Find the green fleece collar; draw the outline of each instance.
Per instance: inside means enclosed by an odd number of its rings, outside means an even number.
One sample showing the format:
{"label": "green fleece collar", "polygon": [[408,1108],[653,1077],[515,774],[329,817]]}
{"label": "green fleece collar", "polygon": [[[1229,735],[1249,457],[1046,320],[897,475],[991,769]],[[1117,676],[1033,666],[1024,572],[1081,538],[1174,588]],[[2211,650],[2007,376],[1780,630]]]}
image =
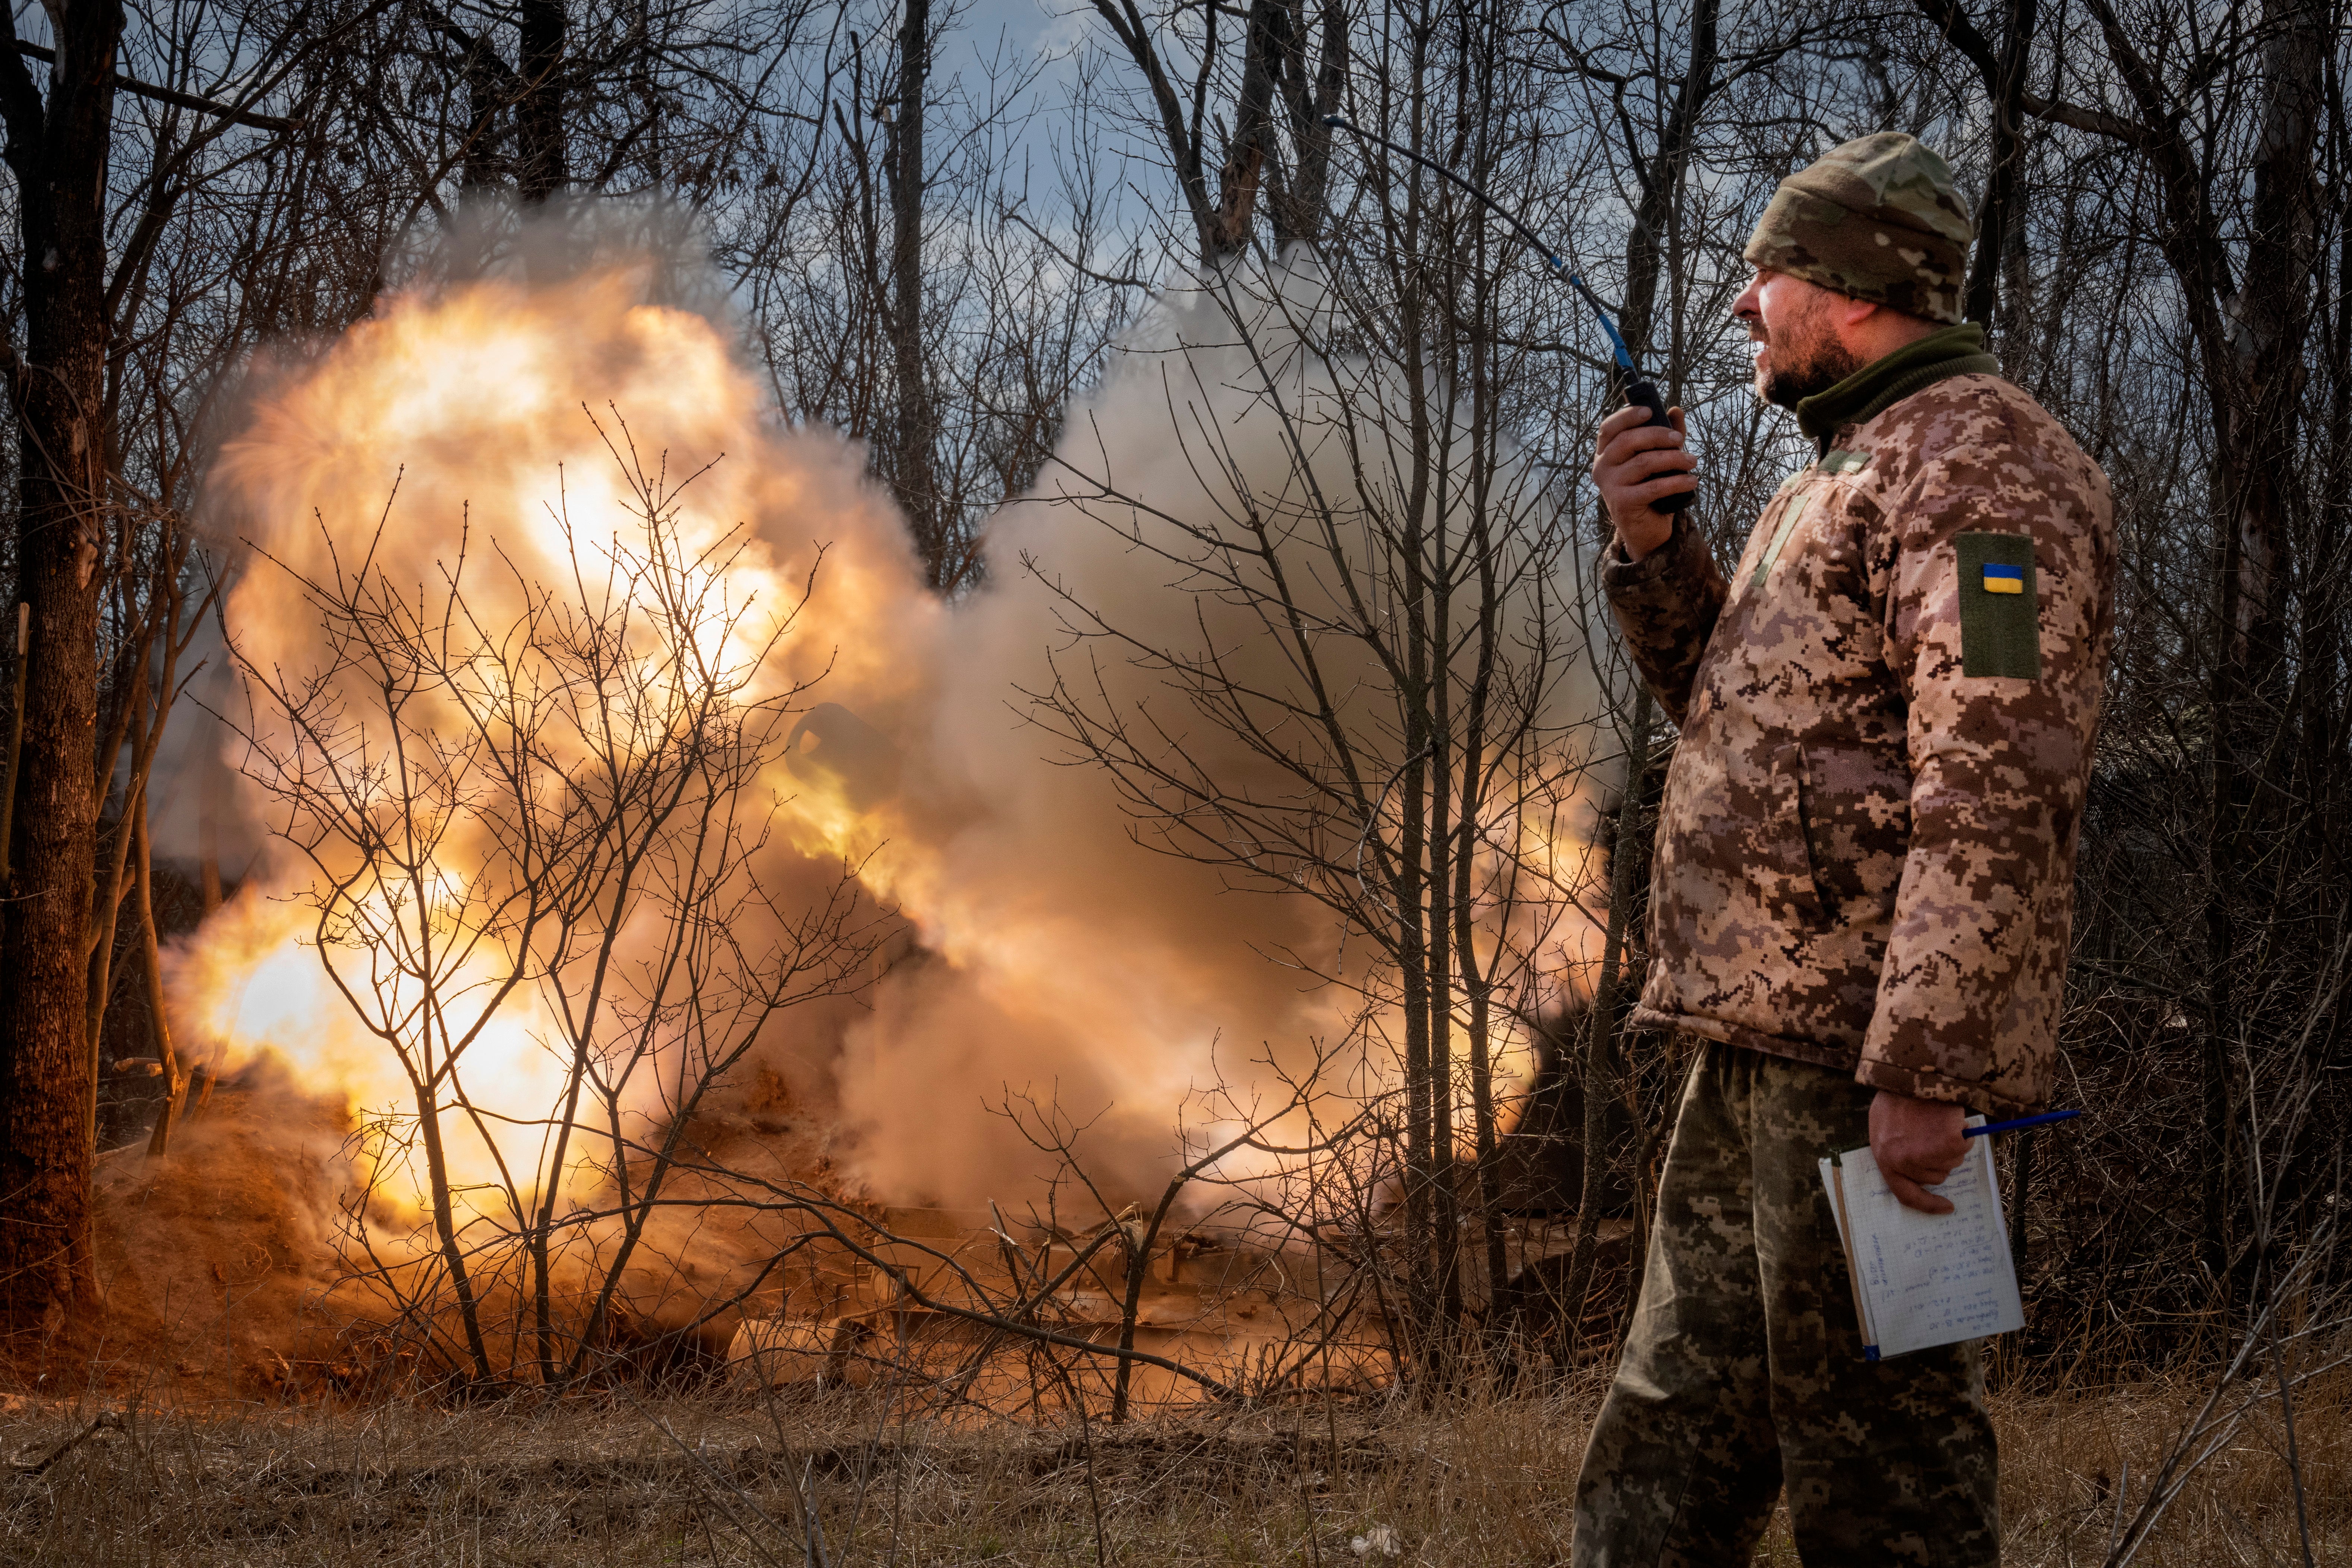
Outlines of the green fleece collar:
{"label": "green fleece collar", "polygon": [[1826,450],[1829,439],[1841,426],[1863,423],[1895,403],[1939,381],[1964,374],[2000,374],[1999,361],[1985,351],[1983,328],[1978,323],[1967,322],[1939,330],[1868,364],[1826,390],[1801,401],[1795,407],[1801,431]]}

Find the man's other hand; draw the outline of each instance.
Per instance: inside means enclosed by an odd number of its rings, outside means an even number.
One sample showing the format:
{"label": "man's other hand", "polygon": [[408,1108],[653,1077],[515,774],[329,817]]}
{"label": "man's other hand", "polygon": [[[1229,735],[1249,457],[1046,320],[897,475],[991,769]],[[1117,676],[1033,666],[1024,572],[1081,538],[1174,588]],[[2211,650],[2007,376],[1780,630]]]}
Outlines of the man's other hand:
{"label": "man's other hand", "polygon": [[1651,502],[1698,488],[1694,458],[1685,449],[1685,419],[1680,407],[1667,410],[1673,428],[1649,426],[1647,410],[1631,405],[1609,416],[1599,427],[1592,473],[1628,561],[1637,561],[1668,541],[1675,517],[1652,510]]}
{"label": "man's other hand", "polygon": [[1887,1185],[1905,1206],[1937,1215],[1952,1212],[1952,1203],[1925,1188],[1940,1184],[1965,1158],[1968,1151],[1963,1133],[1967,1113],[1962,1106],[1948,1102],[1924,1100],[1881,1089],[1874,1098],[1869,1113],[1869,1146]]}

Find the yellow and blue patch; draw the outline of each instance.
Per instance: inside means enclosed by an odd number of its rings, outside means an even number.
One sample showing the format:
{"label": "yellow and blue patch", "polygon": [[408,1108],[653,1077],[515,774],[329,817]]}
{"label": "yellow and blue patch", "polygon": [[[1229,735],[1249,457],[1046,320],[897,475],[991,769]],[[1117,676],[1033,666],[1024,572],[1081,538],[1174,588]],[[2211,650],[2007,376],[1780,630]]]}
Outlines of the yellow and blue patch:
{"label": "yellow and blue patch", "polygon": [[2041,672],[2034,540],[2028,534],[1970,531],[1954,536],[1959,579],[1958,608],[1964,677],[2038,679]]}

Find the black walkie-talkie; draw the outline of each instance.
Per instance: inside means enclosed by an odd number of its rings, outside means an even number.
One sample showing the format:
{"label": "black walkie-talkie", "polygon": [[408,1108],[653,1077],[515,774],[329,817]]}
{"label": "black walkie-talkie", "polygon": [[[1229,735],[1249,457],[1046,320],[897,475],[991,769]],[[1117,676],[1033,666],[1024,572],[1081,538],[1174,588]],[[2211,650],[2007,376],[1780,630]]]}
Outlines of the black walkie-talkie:
{"label": "black walkie-talkie", "polygon": [[[1642,375],[1620,331],[1595,294],[1524,222],[1479,187],[1443,165],[1410,149],[1362,130],[1341,115],[1328,115],[1320,121],[1327,127],[1343,130],[1428,168],[1502,218],[1541,256],[1553,271],[1570,284],[1591,306],[1611,342],[1614,360],[1624,377],[1627,405],[1647,410],[1646,426],[1673,427],[1656,384]],[[1684,491],[1652,501],[1652,510],[1662,515],[1675,515],[1687,509],[1696,492]]]}
{"label": "black walkie-talkie", "polygon": [[[1617,346],[1621,365],[1631,376],[1625,388],[1628,405],[1644,408],[1649,413],[1644,426],[1673,427],[1664,400],[1654,383],[1633,373],[1630,359],[1607,316],[1603,313],[1601,318]],[[1653,511],[1672,516],[1687,509],[1696,492],[1686,490],[1655,500],[1651,504]],[[1598,312],[1601,308],[1579,281],[1573,279]]]}

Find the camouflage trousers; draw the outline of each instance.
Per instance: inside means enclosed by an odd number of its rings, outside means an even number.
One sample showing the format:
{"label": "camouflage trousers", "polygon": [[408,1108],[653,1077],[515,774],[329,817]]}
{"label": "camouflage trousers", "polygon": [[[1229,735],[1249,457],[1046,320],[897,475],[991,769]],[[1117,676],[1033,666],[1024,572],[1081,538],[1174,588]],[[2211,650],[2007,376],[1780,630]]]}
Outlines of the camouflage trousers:
{"label": "camouflage trousers", "polygon": [[1815,1163],[1825,1152],[1865,1144],[1871,1090],[1830,1069],[1706,1041],[1685,1088],[1650,1236],[1642,1289],[1620,1365],[1590,1438],[1577,1489],[1572,1550],[1574,1568],[1745,1568],[1784,1489],[1798,1551],[1807,1568],[1905,1563],[1969,1568],[2000,1561],[1995,1454],[1977,1347],[1958,1344],[1869,1363],[1864,1358],[1846,1265]]}

